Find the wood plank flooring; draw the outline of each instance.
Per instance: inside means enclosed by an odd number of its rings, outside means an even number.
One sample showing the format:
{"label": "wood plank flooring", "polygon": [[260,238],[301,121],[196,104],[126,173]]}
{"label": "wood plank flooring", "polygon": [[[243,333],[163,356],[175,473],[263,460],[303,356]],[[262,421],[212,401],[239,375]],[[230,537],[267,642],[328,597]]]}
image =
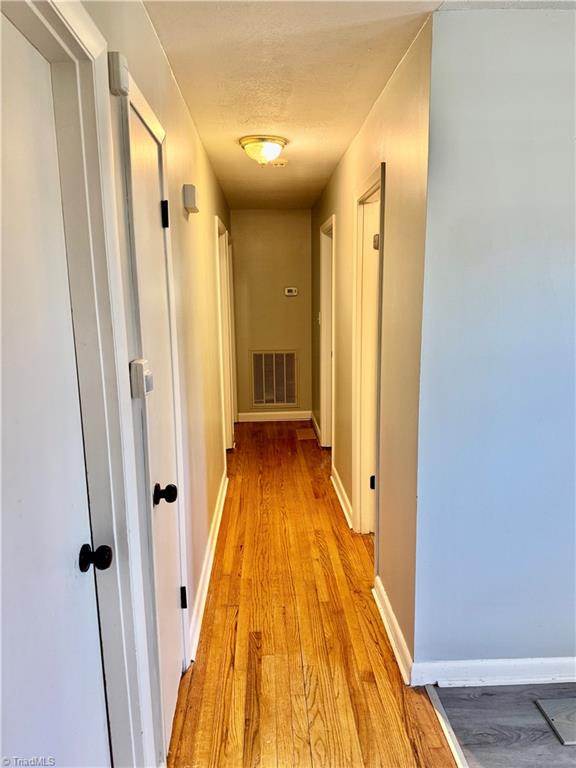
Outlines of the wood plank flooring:
{"label": "wood plank flooring", "polygon": [[576,685],[569,683],[524,686],[493,686],[462,688],[436,688],[438,695],[470,768],[567,768],[576,766],[576,746],[563,746],[536,705],[536,699],[557,698],[568,698],[576,695]]}
{"label": "wood plank flooring", "polygon": [[229,486],[208,595],[197,658],[182,680],[168,763],[170,768],[246,767],[309,768],[453,768],[454,763],[426,693],[403,684],[371,592],[373,569],[371,537],[350,532],[330,482],[330,452],[320,448],[315,440],[298,439],[297,430],[309,424],[280,422],[237,424],[235,451],[229,456]]}

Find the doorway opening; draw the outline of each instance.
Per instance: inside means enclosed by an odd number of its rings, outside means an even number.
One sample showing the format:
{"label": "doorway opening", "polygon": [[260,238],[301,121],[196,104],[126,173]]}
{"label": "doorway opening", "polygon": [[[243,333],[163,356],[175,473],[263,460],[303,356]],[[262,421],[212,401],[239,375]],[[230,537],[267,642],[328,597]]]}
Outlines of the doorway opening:
{"label": "doorway opening", "polygon": [[333,389],[334,375],[334,286],[335,216],[333,215],[320,227],[320,311],[318,320],[320,328],[320,424],[315,425],[321,447],[332,447],[332,463],[334,463],[334,395]]}
{"label": "doorway opening", "polygon": [[362,533],[375,533],[377,526],[378,493],[377,489],[378,473],[379,397],[381,287],[382,265],[382,170],[378,170],[364,186],[364,190],[357,198],[357,238],[355,290],[356,307],[353,357],[354,361],[353,444],[353,510],[355,530]]}

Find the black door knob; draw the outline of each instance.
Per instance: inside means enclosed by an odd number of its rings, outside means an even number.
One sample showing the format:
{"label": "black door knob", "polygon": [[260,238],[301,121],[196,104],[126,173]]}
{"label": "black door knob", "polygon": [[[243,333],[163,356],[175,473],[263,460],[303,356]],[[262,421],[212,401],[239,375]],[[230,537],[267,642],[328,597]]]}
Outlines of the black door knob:
{"label": "black door knob", "polygon": [[90,544],[83,544],[79,554],[79,567],[81,572],[85,572],[89,570],[90,566],[92,565],[99,570],[105,570],[109,568],[113,559],[113,553],[111,547],[104,545],[99,546],[94,552]]}
{"label": "black door knob", "polygon": [[160,484],[156,483],[154,487],[153,496],[153,503],[155,507],[163,500],[170,504],[177,500],[178,493],[177,485],[172,484],[168,484],[165,488],[161,488]]}

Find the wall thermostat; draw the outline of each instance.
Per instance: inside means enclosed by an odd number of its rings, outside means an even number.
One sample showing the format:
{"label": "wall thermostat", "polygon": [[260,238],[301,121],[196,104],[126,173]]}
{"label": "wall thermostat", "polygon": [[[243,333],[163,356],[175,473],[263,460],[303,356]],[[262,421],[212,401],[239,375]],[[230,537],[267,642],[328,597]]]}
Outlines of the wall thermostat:
{"label": "wall thermostat", "polygon": [[285,287],[284,292],[285,296],[289,297],[293,297],[298,295],[298,288],[294,287]]}

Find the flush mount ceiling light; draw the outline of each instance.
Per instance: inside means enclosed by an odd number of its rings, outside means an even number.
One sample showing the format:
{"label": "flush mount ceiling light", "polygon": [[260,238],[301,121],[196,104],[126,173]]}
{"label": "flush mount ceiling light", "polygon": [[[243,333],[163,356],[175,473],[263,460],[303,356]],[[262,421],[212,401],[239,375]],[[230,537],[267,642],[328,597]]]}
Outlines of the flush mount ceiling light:
{"label": "flush mount ceiling light", "polygon": [[239,139],[240,144],[250,158],[256,161],[261,165],[265,165],[276,160],[288,142],[285,138],[277,136],[259,135],[250,135]]}

